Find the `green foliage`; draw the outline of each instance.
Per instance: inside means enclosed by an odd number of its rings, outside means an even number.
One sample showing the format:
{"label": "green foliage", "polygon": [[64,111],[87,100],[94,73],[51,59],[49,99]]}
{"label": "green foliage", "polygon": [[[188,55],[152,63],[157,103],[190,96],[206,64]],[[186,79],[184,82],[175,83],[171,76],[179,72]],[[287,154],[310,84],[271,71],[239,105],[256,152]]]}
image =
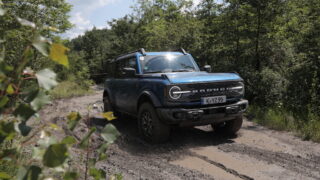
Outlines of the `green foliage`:
{"label": "green foliage", "polygon": [[6,173],[4,172],[0,172],[0,178],[3,179],[11,179],[12,177]]}
{"label": "green foliage", "polygon": [[68,120],[67,125],[68,123],[68,128],[72,131],[73,131],[78,123],[81,119],[81,117],[79,113],[77,112],[72,112],[67,116]]}
{"label": "green foliage", "polygon": [[48,167],[52,167],[50,168],[56,167],[62,165],[65,161],[67,159],[68,155],[67,151],[68,151],[66,144],[52,144],[47,148],[43,157],[43,164]]}
{"label": "green foliage", "polygon": [[79,145],[81,148],[87,148],[89,147],[89,143],[91,135],[97,130],[94,126],[93,128],[90,129],[88,133],[87,131],[87,133],[82,139]]}
{"label": "green foliage", "polygon": [[104,140],[109,143],[113,143],[117,138],[120,135],[116,128],[111,124],[107,124],[109,125],[106,125],[104,129],[101,131],[101,135]]}
{"label": "green foliage", "polygon": [[71,145],[75,144],[77,142],[76,139],[72,136],[68,136],[64,138],[63,139],[61,142],[62,144]]}
{"label": "green foliage", "polygon": [[106,179],[106,175],[104,171],[94,168],[91,168],[89,171],[89,175],[91,176],[96,180],[102,180]]}
{"label": "green foliage", "polygon": [[[58,125],[42,121],[38,114],[42,107],[50,102],[49,91],[53,89],[57,84],[57,74],[48,67],[56,68],[57,66],[50,66],[44,68],[35,64],[40,63],[49,64],[55,62],[65,66],[68,72],[69,62],[67,55],[65,54],[68,49],[59,41],[52,43],[52,36],[51,31],[56,31],[58,30],[50,25],[60,25],[60,30],[65,31],[68,27],[68,22],[64,21],[70,8],[71,7],[62,0],[58,0],[53,2],[49,1],[28,0],[20,3],[8,1],[4,1],[6,5],[10,3],[10,5],[4,9],[0,0],[0,15],[6,18],[0,17],[1,22],[0,27],[0,38],[5,40],[0,41],[1,48],[0,61],[0,136],[0,179],[19,179],[26,180],[49,179],[53,176],[69,180],[80,178],[78,172],[68,171],[69,167],[67,160],[73,160],[69,149],[79,147],[86,148],[83,150],[88,156],[92,151],[90,145],[90,141],[97,128],[91,128],[87,135],[80,140],[72,132],[77,126],[79,121],[82,119],[79,113],[71,113],[68,117],[68,129],[62,129]],[[96,163],[105,152],[106,148],[100,148],[99,153],[93,164],[85,163],[86,168],[94,169]],[[62,137],[61,141],[54,136],[54,132],[63,130],[71,136]],[[106,177],[106,173],[101,169],[91,175],[95,177]],[[104,136],[112,137],[111,133],[119,134],[114,128],[113,131],[105,132]],[[35,118],[41,121],[40,125],[35,125]],[[110,140],[102,143],[101,147],[107,147],[102,144],[109,144]],[[9,51],[4,51],[5,47],[13,48]],[[27,20],[30,15],[35,22]],[[49,20],[61,20],[58,22],[50,22]],[[26,19],[18,18],[23,14]],[[10,26],[18,22],[18,26]],[[74,76],[85,77],[83,74]],[[32,123],[27,122],[33,117]],[[29,152],[32,146],[32,156]],[[41,14],[46,11],[49,14]],[[49,57],[53,61],[47,61]],[[78,68],[69,68],[74,70]],[[32,143],[31,147],[27,145]],[[44,22],[41,20],[48,20]],[[13,42],[9,41],[17,40]]]}
{"label": "green foliage", "polygon": [[[54,99],[65,98],[74,97],[89,94],[93,92],[89,89],[88,85],[85,84],[86,82],[83,84],[79,84],[75,82],[71,81],[64,81],[60,83],[51,91],[50,90],[50,94]],[[91,84],[91,82],[87,82],[89,84]]]}
{"label": "green foliage", "polygon": [[3,143],[4,140],[8,140],[6,141],[12,140],[15,135],[14,123],[12,122],[1,121],[0,124],[0,143]]}
{"label": "green foliage", "polygon": [[42,171],[40,167],[34,166],[28,166],[30,167],[23,166],[25,167],[20,167],[18,171],[17,178],[17,179],[26,180],[37,180],[39,177]]}
{"label": "green foliage", "polygon": [[65,175],[63,176],[63,180],[77,180],[78,178],[78,174],[75,172],[69,172],[65,173]]}
{"label": "green foliage", "polygon": [[303,138],[307,140],[312,140],[320,143],[320,124],[319,117],[315,116],[311,116],[309,122],[304,122],[302,118],[298,119],[298,116],[295,117],[293,113],[280,107],[268,108],[261,108],[257,106],[253,105],[249,107],[247,114],[248,118],[255,122],[270,128],[272,129],[288,131],[292,131]]}

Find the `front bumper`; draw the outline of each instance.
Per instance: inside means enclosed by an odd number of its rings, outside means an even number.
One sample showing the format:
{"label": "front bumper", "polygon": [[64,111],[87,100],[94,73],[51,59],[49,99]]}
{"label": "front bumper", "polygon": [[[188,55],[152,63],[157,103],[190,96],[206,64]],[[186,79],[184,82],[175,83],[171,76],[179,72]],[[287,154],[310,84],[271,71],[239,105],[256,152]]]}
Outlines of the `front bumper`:
{"label": "front bumper", "polygon": [[190,126],[205,125],[209,124],[222,122],[234,119],[239,116],[241,116],[243,112],[245,112],[248,107],[248,100],[241,100],[237,102],[237,103],[219,106],[206,107],[200,108],[194,108],[190,109],[182,108],[158,108],[157,110],[158,114],[163,122],[167,124],[177,124],[181,126]]}

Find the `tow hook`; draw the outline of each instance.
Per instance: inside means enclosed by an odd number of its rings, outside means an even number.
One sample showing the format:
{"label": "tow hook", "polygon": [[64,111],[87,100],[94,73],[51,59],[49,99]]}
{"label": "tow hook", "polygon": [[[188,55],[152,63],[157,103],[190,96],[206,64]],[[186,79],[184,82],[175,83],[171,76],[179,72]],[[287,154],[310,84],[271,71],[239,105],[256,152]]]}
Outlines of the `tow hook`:
{"label": "tow hook", "polygon": [[193,111],[189,111],[188,114],[188,118],[193,120],[197,120],[200,119],[201,115],[202,116],[204,112],[203,110],[195,110]]}

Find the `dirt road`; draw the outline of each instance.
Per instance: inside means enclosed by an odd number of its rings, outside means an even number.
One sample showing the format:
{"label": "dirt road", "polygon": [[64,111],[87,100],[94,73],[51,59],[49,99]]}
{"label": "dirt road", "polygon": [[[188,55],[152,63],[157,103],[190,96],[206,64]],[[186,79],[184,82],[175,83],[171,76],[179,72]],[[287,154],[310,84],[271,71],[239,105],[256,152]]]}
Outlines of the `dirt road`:
{"label": "dirt road", "polygon": [[[244,121],[244,126],[236,137],[227,137],[218,135],[213,132],[210,126],[180,129],[174,129],[169,142],[159,145],[151,145],[146,143],[139,138],[135,119],[123,118],[113,122],[122,135],[108,150],[109,159],[98,165],[110,173],[121,173],[125,179],[216,179],[220,180],[246,179],[244,180],[255,179],[261,180],[268,179],[300,179],[304,180],[309,179],[320,179],[320,144],[304,141],[288,133],[270,130],[248,121]],[[102,110],[102,91],[98,89],[96,94],[87,96],[55,101],[52,105],[47,107],[41,114],[49,120],[54,121],[59,124],[64,122],[64,117],[68,112],[75,111],[86,113],[88,104],[95,103],[98,107],[94,113],[99,114]]]}

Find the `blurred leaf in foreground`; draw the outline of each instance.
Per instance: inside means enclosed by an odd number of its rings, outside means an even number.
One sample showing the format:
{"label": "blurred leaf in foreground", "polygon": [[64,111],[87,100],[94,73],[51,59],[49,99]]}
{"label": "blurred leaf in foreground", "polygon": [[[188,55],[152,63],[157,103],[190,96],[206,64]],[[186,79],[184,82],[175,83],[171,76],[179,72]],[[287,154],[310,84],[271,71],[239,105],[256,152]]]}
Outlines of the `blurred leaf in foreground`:
{"label": "blurred leaf in foreground", "polygon": [[77,142],[75,138],[71,136],[68,136],[64,138],[62,138],[64,139],[60,142],[67,145],[72,145],[76,143]]}
{"label": "blurred leaf in foreground", "polygon": [[68,120],[67,125],[68,123],[68,127],[72,132],[81,118],[80,114],[77,112],[72,112],[67,116]]}
{"label": "blurred leaf in foreground", "polygon": [[34,110],[40,110],[42,106],[43,106],[49,103],[50,101],[50,99],[48,95],[46,95],[46,93],[44,91],[40,90],[39,91],[37,95],[33,101],[31,102],[31,106],[32,106]]}
{"label": "blurred leaf in foreground", "polygon": [[85,148],[88,147],[89,141],[89,139],[93,133],[97,130],[94,126],[93,128],[91,128],[89,132],[84,136],[79,145],[80,145],[81,148]]}
{"label": "blurred leaf in foreground", "polygon": [[66,144],[53,144],[49,146],[46,151],[43,158],[43,164],[48,167],[56,167],[62,165],[67,158],[68,156],[67,148]]}
{"label": "blurred leaf in foreground", "polygon": [[26,180],[37,180],[39,177],[42,171],[40,167],[36,166],[31,166],[29,167],[20,167],[18,171],[17,178],[17,179]]}
{"label": "blurred leaf in foreground", "polygon": [[9,140],[13,139],[13,138],[15,134],[14,124],[13,122],[9,122],[1,121],[0,124],[0,143],[1,143],[5,140]]}
{"label": "blurred leaf in foreground", "polygon": [[4,15],[6,11],[0,6],[0,16],[3,16]]}
{"label": "blurred leaf in foreground", "polygon": [[78,174],[75,172],[66,172],[63,177],[63,180],[77,180],[78,178]]}
{"label": "blurred leaf in foreground", "polygon": [[50,49],[50,53],[49,57],[54,61],[58,63],[63,65],[68,68],[69,67],[69,63],[68,58],[66,54],[67,50],[68,51],[70,50],[64,46],[60,44],[55,43],[53,44],[52,44]]}
{"label": "blurred leaf in foreground", "polygon": [[0,179],[11,179],[12,177],[6,173],[4,172],[0,172]]}
{"label": "blurred leaf in foreground", "polygon": [[48,56],[49,44],[48,40],[45,37],[38,35],[34,40],[32,44],[34,48],[35,48],[43,55],[47,57]]}
{"label": "blurred leaf in foreground", "polygon": [[39,86],[47,90],[50,90],[51,89],[58,84],[55,79],[56,78],[56,74],[52,71],[48,69],[43,69],[45,70],[42,70],[36,73],[36,76],[38,80]]}
{"label": "blurred leaf in foreground", "polygon": [[18,18],[16,18],[19,23],[24,26],[27,26],[32,28],[36,28],[36,27],[35,23],[28,21],[28,20],[17,17]]}
{"label": "blurred leaf in foreground", "polygon": [[111,112],[108,112],[102,113],[103,118],[108,119],[106,120],[111,121],[117,118],[115,117],[113,112],[109,111]]}
{"label": "blurred leaf in foreground", "polygon": [[8,102],[9,100],[10,99],[6,96],[4,96],[0,98],[0,108],[4,107]]}
{"label": "blurred leaf in foreground", "polygon": [[9,93],[10,95],[14,93],[14,90],[12,84],[8,84],[10,85],[8,86],[6,91],[8,95]]}
{"label": "blurred leaf in foreground", "polygon": [[117,138],[120,134],[116,128],[116,127],[111,124],[107,124],[109,125],[106,125],[104,129],[102,130],[101,135],[104,140],[109,143],[113,143]]}
{"label": "blurred leaf in foreground", "polygon": [[29,125],[28,127],[25,121],[21,122],[18,126],[18,130],[19,130],[21,135],[23,136],[27,136],[29,134],[32,129]]}
{"label": "blurred leaf in foreground", "polygon": [[20,104],[17,109],[13,112],[14,115],[24,121],[26,121],[32,116],[36,113],[29,105],[25,104]]}
{"label": "blurred leaf in foreground", "polygon": [[90,168],[89,173],[89,175],[93,177],[95,180],[99,180],[106,179],[106,174],[103,170],[99,169],[99,170],[95,168]]}

